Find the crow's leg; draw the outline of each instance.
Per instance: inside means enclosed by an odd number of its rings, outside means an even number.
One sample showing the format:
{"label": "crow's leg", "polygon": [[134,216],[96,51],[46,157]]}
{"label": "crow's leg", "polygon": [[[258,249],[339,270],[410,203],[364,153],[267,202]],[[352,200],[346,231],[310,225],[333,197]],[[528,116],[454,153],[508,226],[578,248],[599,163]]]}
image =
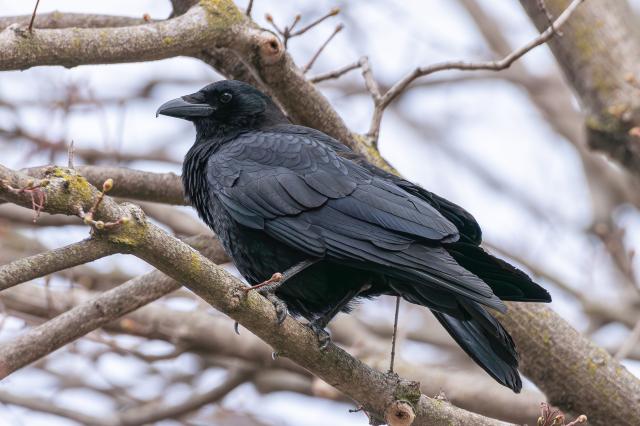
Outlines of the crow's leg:
{"label": "crow's leg", "polygon": [[310,260],[305,260],[289,268],[283,273],[277,272],[273,274],[271,278],[260,283],[244,289],[246,292],[260,289],[261,294],[274,292],[280,287],[289,279],[301,272],[308,267],[313,265],[321,259],[308,259]]}
{"label": "crow's leg", "polygon": [[330,335],[325,329],[328,324],[341,310],[347,306],[350,301],[360,293],[370,287],[368,284],[359,289],[349,290],[340,301],[328,310],[321,316],[310,322],[308,325],[318,338],[320,349],[325,350],[330,341]]}
{"label": "crow's leg", "polygon": [[[277,324],[280,325],[285,319],[288,312],[286,303],[275,295],[275,291],[283,285],[289,279],[301,272],[308,267],[318,262],[321,259],[312,259],[308,260],[305,260],[289,268],[283,273],[275,272],[271,278],[263,282],[253,286],[245,288],[245,292],[256,290],[273,304],[276,312]],[[239,334],[238,329],[238,325],[237,321],[234,325],[234,330]]]}
{"label": "crow's leg", "polygon": [[395,310],[393,330],[392,339],[392,343],[390,357],[390,365],[388,373],[390,375],[395,375],[394,367],[396,348],[397,331],[399,314],[400,302],[400,297],[399,294],[396,298]]}

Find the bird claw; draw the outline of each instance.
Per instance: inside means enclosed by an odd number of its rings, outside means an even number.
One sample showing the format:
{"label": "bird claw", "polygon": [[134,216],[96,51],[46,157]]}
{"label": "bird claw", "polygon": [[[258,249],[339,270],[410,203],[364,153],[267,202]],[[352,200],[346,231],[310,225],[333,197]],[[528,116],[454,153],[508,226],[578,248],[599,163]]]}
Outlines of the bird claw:
{"label": "bird claw", "polygon": [[331,341],[330,334],[322,326],[318,324],[314,321],[311,321],[308,325],[311,330],[316,334],[318,341],[320,351],[321,350],[326,350],[326,349]]}
{"label": "bird claw", "polygon": [[276,323],[279,327],[283,323],[286,318],[288,314],[288,309],[286,303],[281,299],[274,294],[274,292],[268,289],[262,288],[257,292],[269,300],[273,305],[275,309],[276,315]]}

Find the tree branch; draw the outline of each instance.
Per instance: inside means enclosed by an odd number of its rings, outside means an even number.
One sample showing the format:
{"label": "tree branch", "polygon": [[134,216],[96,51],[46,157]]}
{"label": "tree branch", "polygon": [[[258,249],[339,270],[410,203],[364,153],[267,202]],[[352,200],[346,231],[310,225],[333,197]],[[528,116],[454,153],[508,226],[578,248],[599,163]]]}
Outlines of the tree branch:
{"label": "tree branch", "polygon": [[[88,14],[55,11],[48,13],[38,14],[37,19],[34,24],[34,28],[39,29],[82,28],[92,28],[121,27],[145,24],[149,22],[142,18],[138,18],[112,15],[104,15]],[[0,17],[0,31],[4,30],[12,24],[17,24],[21,27],[28,26],[31,16],[29,15],[22,15],[20,16],[4,16]]]}
{"label": "tree branch", "polygon": [[[109,192],[112,196],[145,201],[149,201],[177,205],[189,205],[185,199],[180,177],[173,173],[159,173],[142,171],[121,167],[99,166],[76,166],[75,170],[93,186],[100,187],[104,181],[110,178],[114,180],[114,188]],[[36,167],[21,170],[32,177],[40,177],[44,176],[49,167]]]}
{"label": "tree branch", "polygon": [[[309,328],[289,317],[278,326],[272,304],[255,292],[246,293],[244,284],[184,243],[168,235],[154,225],[146,221],[140,209],[131,205],[119,205],[106,196],[104,200],[96,210],[97,217],[105,221],[114,221],[125,216],[131,219],[116,228],[94,230],[94,237],[103,239],[115,245],[123,252],[129,252],[146,261],[174,279],[184,284],[214,307],[230,316],[272,346],[277,352],[309,370],[353,399],[362,403],[364,409],[381,422],[388,408],[398,401],[408,402],[416,417],[414,425],[441,424],[498,425],[504,423],[465,411],[421,395],[417,383],[385,375],[372,369],[333,344],[323,351],[317,346],[317,337]],[[50,212],[76,214],[77,206],[94,206],[98,191],[76,175],[74,171],[60,168],[51,168],[48,175],[47,202],[43,209]],[[12,183],[29,181],[27,176],[0,166],[0,178]],[[29,200],[2,187],[0,196],[22,205],[29,205]],[[20,362],[13,357],[6,363],[0,363],[0,376],[5,377]]]}
{"label": "tree branch", "polygon": [[51,414],[73,420],[81,424],[100,426],[117,426],[112,423],[106,422],[101,418],[89,415],[73,410],[57,406],[48,401],[34,397],[27,397],[16,395],[4,390],[0,390],[0,402],[7,404],[21,406],[33,410]]}
{"label": "tree branch", "polygon": [[640,422],[640,406],[637,399],[640,394],[640,381],[603,349],[594,344],[567,324],[558,314],[540,304],[529,303],[525,304],[509,302],[508,315],[496,315],[513,337],[520,353],[527,356],[521,356],[521,370],[528,377],[545,393],[551,404],[573,413],[586,413],[593,424],[618,424],[633,425]]}
{"label": "tree branch", "polygon": [[436,72],[448,70],[485,70],[498,71],[508,68],[517,60],[536,47],[542,45],[553,37],[558,29],[567,22],[573,13],[584,0],[573,0],[550,26],[537,37],[498,61],[477,62],[461,61],[448,61],[424,67],[418,67],[397,82],[387,91],[383,94],[370,89],[374,102],[375,108],[368,135],[373,141],[377,140],[382,116],[382,111],[416,79]]}
{"label": "tree branch", "polygon": [[[315,352],[315,337],[297,322],[286,320],[281,329],[274,325],[274,314],[271,305],[252,293],[245,299],[237,281],[198,255],[192,249],[144,221],[135,210],[127,213],[135,218],[130,225],[111,234],[106,232],[103,237],[121,246],[120,250],[131,252],[172,277],[185,283],[188,287],[215,307],[231,316],[282,353],[358,401],[366,401],[370,394],[362,390],[375,386],[377,400],[368,402],[367,409],[376,413],[383,413],[398,389],[390,385],[385,377],[352,360],[342,351],[333,347],[325,353]],[[532,304],[512,304],[509,315],[503,318],[521,351],[523,371],[551,396],[556,397],[550,401],[562,407],[588,413],[595,421],[606,413],[607,419],[619,412],[627,420],[637,414],[620,409],[616,401],[631,401],[640,390],[640,382],[628,373],[626,369],[575,331],[550,309]],[[582,398],[580,394],[567,395],[566,383],[578,386],[581,379],[593,374],[594,352],[602,354],[606,368],[595,368],[595,374],[601,386],[592,390],[590,398]],[[571,355],[563,358],[572,360],[572,368],[558,361],[554,351],[544,343],[550,339],[556,342],[576,342],[570,345]],[[48,200],[57,200],[54,207],[63,202],[65,196],[75,200],[76,194],[55,194],[53,188],[62,193],[62,185],[52,177],[46,188]],[[124,207],[107,201],[104,205],[108,221],[122,216]],[[418,408],[418,419],[431,418],[431,414],[421,414],[423,409],[432,414],[432,400],[425,400],[428,405]],[[602,388],[619,396],[614,400],[609,400],[599,393]],[[63,169],[57,168],[58,179],[69,179]],[[547,374],[550,363],[556,365],[554,378]],[[575,368],[584,369],[589,375],[573,375]],[[15,200],[29,206],[29,200],[24,197]],[[545,368],[526,368],[539,363],[544,364]],[[26,175],[12,180],[27,181]],[[592,406],[599,396],[598,410]],[[544,318],[553,318],[553,326],[548,322]],[[290,343],[295,341],[295,350],[291,350]],[[347,366],[357,368],[356,374]],[[407,384],[401,384],[400,388],[406,389]],[[348,383],[343,382],[345,377],[349,377]],[[3,170],[0,166],[0,179]],[[73,210],[65,209],[72,214]]]}
{"label": "tree branch", "polygon": [[[103,327],[111,331],[164,340],[181,349],[198,353],[207,359],[215,357],[228,357],[235,361],[242,360],[255,366],[284,369],[298,375],[307,373],[284,357],[272,360],[270,347],[257,337],[245,332],[239,338],[234,332],[229,318],[211,315],[199,310],[187,312],[173,310],[163,305],[144,305],[179,288],[178,284],[166,285],[166,276],[159,279],[156,272],[135,279],[134,283],[126,283],[101,295],[77,288],[71,293],[64,291],[51,291],[31,286],[20,286],[0,294],[0,300],[9,312],[19,312],[45,319],[56,317],[5,344],[6,352],[0,351],[0,364],[7,352],[16,347],[31,348],[30,352],[15,353],[11,358],[25,362],[34,362],[33,356],[42,357],[47,355],[46,350],[54,350],[80,337],[78,333],[88,333],[95,327]],[[427,395],[436,395],[442,390],[453,405],[487,416],[516,423],[531,423],[537,416],[538,404],[545,399],[543,395],[526,390],[517,395],[495,383],[481,371],[460,371],[399,361],[398,370],[402,376],[420,381],[422,392]],[[387,361],[387,353],[380,353],[387,343],[374,335],[370,329],[352,316],[339,316],[330,326],[333,340],[347,347],[358,347],[357,353],[376,368],[385,370]],[[132,312],[112,321],[109,314],[96,319],[100,314],[94,307],[94,303],[102,306],[102,312]],[[208,247],[208,238],[201,241],[187,240],[195,247]],[[56,341],[56,347],[48,347],[41,342]],[[21,340],[32,341],[30,345],[18,344]],[[384,333],[386,339],[391,333]],[[315,395],[308,389],[307,394]]]}
{"label": "tree branch", "polygon": [[[165,295],[180,288],[180,284],[157,270],[135,278],[113,289],[99,295],[93,299],[74,308],[39,326],[32,329],[0,347],[0,379],[100,327]],[[204,251],[207,256],[217,263],[228,258],[217,241],[210,238],[195,237],[187,240]]]}
{"label": "tree branch", "polygon": [[59,271],[87,263],[114,254],[118,252],[117,247],[100,240],[91,239],[88,239],[36,255],[19,259],[12,262],[6,265],[0,266],[0,291],[11,287],[15,285]]}
{"label": "tree branch", "polygon": [[[591,148],[606,153],[637,177],[640,176],[640,99],[639,95],[640,65],[636,59],[640,56],[640,37],[635,15],[626,1],[606,2],[593,1],[584,6],[563,29],[563,37],[552,40],[550,46],[569,83],[574,89],[587,116],[586,123],[588,142]],[[522,5],[538,29],[545,26],[546,14],[538,8],[534,2],[521,0]],[[546,1],[549,12],[555,14],[567,5],[567,0]]]}
{"label": "tree branch", "polygon": [[114,63],[155,60],[197,52],[202,46],[215,44],[230,38],[229,23],[219,20],[213,25],[209,25],[208,19],[215,16],[198,7],[194,7],[183,15],[170,20],[126,27],[114,27],[106,29],[82,28],[58,29],[37,29],[29,33],[18,25],[13,24],[0,33],[0,50],[4,53],[0,59],[0,70],[21,69],[44,65],[61,65],[68,67],[93,63]]}
{"label": "tree branch", "polygon": [[250,370],[244,370],[240,369],[239,371],[231,371],[223,383],[211,390],[206,392],[190,396],[187,400],[179,404],[167,406],[161,405],[154,403],[128,410],[118,416],[120,424],[124,426],[136,426],[148,424],[171,418],[178,418],[188,413],[198,409],[205,405],[216,402],[221,400],[236,388],[251,379],[255,372]]}

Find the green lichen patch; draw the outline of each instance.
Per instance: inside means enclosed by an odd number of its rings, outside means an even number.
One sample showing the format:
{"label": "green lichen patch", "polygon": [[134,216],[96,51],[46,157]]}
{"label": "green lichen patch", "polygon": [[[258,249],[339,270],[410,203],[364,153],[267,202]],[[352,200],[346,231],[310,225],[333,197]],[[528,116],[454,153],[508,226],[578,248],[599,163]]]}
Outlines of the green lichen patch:
{"label": "green lichen patch", "polygon": [[418,382],[410,381],[412,382],[404,381],[399,383],[395,390],[394,395],[394,399],[398,401],[404,401],[411,405],[415,410],[421,396],[420,384]]}
{"label": "green lichen patch", "polygon": [[45,176],[51,179],[53,186],[60,187],[61,191],[57,191],[57,188],[53,188],[47,191],[47,208],[59,212],[69,212],[69,206],[80,206],[84,208],[91,203],[94,197],[97,192],[84,177],[78,175],[75,171],[55,166],[50,168],[45,172]]}
{"label": "green lichen patch", "polygon": [[214,29],[221,29],[230,28],[235,25],[242,22],[247,18],[245,16],[237,7],[232,0],[201,0],[200,3],[201,7],[207,12],[207,18],[209,26]]}

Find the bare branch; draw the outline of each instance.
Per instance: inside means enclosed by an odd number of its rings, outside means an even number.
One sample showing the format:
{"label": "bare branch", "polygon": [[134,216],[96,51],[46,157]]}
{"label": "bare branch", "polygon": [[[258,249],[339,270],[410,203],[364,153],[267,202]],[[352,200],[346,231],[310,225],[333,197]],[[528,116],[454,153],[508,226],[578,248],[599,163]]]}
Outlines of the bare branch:
{"label": "bare branch", "polygon": [[221,400],[236,388],[251,379],[255,372],[250,370],[245,370],[241,369],[238,371],[231,371],[225,381],[217,387],[207,392],[192,395],[185,401],[179,404],[167,406],[152,403],[145,406],[134,408],[124,412],[119,416],[120,424],[128,426],[135,426],[149,424],[165,419],[174,418],[178,418],[188,413],[198,409],[205,405],[217,402]]}
{"label": "bare branch", "polygon": [[[50,13],[39,14],[37,22],[32,26],[37,29],[53,29],[68,28],[72,27],[77,28],[94,28],[119,27],[146,24],[145,20],[141,18],[135,18],[123,16],[74,13],[62,12],[55,11]],[[0,32],[12,24],[17,24],[21,27],[29,25],[31,15],[24,15],[22,16],[4,16],[0,17]]]}
{"label": "bare branch", "polygon": [[[99,187],[106,179],[113,178],[114,186],[110,193],[113,196],[146,201],[150,201],[176,205],[188,205],[185,199],[180,177],[173,173],[158,173],[142,171],[120,167],[98,166],[77,166],[76,170],[91,184]],[[36,167],[22,170],[33,177],[43,176],[48,167]]]}
{"label": "bare branch", "polygon": [[65,408],[57,406],[48,401],[34,397],[26,397],[13,394],[4,390],[0,390],[0,401],[7,404],[15,405],[46,413],[51,414],[73,420],[81,424],[101,426],[116,426],[112,423],[103,421],[103,419]]}
{"label": "bare branch", "polygon": [[[157,271],[137,277],[113,289],[101,294],[88,302],[77,306],[52,320],[21,335],[9,343],[3,344],[0,348],[0,378],[48,354],[66,344],[106,324],[167,294],[180,288],[180,284]],[[203,238],[194,238],[189,241],[199,246],[213,261],[223,261],[227,258],[219,244],[214,240]]]}
{"label": "bare branch", "polygon": [[[155,150],[152,152],[140,154],[115,151],[108,151],[91,148],[76,148],[73,149],[74,155],[81,157],[89,163],[102,162],[109,160],[117,162],[152,161],[163,162],[175,164],[181,164],[181,162],[171,157],[163,150]],[[58,153],[69,152],[70,147],[65,147],[64,141],[54,141],[34,134],[22,128],[18,127],[10,130],[0,128],[0,135],[9,140],[24,139],[32,143],[38,148],[45,151],[47,150]]]}
{"label": "bare branch", "polygon": [[19,259],[7,265],[0,266],[0,290],[6,289],[18,284],[62,270],[93,261],[100,258],[105,257],[118,252],[117,247],[99,240],[91,239],[87,239],[67,246],[29,257]]}
{"label": "bare branch", "polygon": [[249,17],[251,17],[251,14],[253,6],[254,0],[249,0],[249,2],[246,9],[246,15]]}
{"label": "bare branch", "polygon": [[449,61],[425,67],[418,67],[397,82],[386,92],[378,98],[374,95],[374,100],[375,110],[368,134],[373,140],[377,140],[383,110],[411,84],[416,79],[436,72],[448,70],[485,70],[498,71],[508,68],[514,62],[536,47],[546,42],[553,37],[556,32],[570,17],[577,8],[584,0],[573,0],[570,4],[551,26],[534,39],[517,49],[498,61],[476,62],[460,61]]}
{"label": "bare branch", "polygon": [[336,79],[351,71],[360,67],[361,66],[360,61],[358,61],[351,64],[345,66],[336,70],[314,76],[309,78],[309,82],[315,84],[323,81],[332,79]]}
{"label": "bare branch", "polygon": [[300,36],[321,23],[325,20],[331,17],[336,16],[340,13],[340,9],[336,7],[337,8],[332,8],[329,12],[313,21],[301,29],[291,33],[290,37]]}
{"label": "bare branch", "polygon": [[40,0],[36,0],[36,4],[35,4],[31,19],[29,23],[28,30],[30,32],[32,32],[32,30],[34,22],[39,4]]}
{"label": "bare branch", "polygon": [[303,67],[302,72],[305,73],[309,71],[313,66],[315,62],[318,58],[322,52],[334,37],[344,28],[344,24],[339,24],[332,33],[327,39],[319,48],[307,64]]}
{"label": "bare branch", "polygon": [[[106,196],[96,211],[107,220],[115,220],[126,215],[132,218],[127,224],[106,232],[94,232],[96,237],[112,243],[146,261],[176,280],[184,282],[193,291],[217,309],[229,315],[262,339],[270,343],[276,351],[311,371],[353,399],[361,402],[366,410],[381,419],[388,406],[396,401],[396,395],[402,395],[404,400],[415,405],[416,425],[455,421],[459,424],[496,425],[501,423],[422,396],[417,383],[387,376],[372,369],[331,343],[324,351],[318,347],[316,335],[307,327],[288,316],[282,324],[277,324],[272,304],[255,292],[244,293],[245,285],[187,245],[168,235],[145,219],[141,211],[134,206],[117,205]],[[97,195],[95,188],[79,191],[63,190],[65,179],[74,179],[73,170],[53,169],[47,189],[49,200],[54,201],[46,206],[47,211],[75,213],[75,205],[92,205]],[[5,376],[15,369],[22,361],[12,356],[6,358],[10,362],[0,362],[0,374]],[[10,182],[25,180],[26,176],[0,166],[0,178],[6,176]],[[9,199],[24,204],[24,200],[16,196]],[[7,196],[1,190],[0,196]]]}
{"label": "bare branch", "polygon": [[[154,60],[181,55],[196,55],[201,51],[203,46],[230,46],[249,55],[257,55],[271,62],[279,60],[283,52],[276,37],[271,33],[248,26],[246,18],[230,0],[220,2],[210,3],[205,2],[188,10],[185,14],[165,21],[153,22],[135,26],[109,28],[105,29],[85,28],[35,30],[31,33],[22,30],[19,25],[13,24],[0,33],[0,49],[4,52],[0,62],[0,70],[23,69],[38,65],[62,65],[69,67],[92,63],[113,63]],[[251,50],[257,44],[263,47],[258,53]]]}

